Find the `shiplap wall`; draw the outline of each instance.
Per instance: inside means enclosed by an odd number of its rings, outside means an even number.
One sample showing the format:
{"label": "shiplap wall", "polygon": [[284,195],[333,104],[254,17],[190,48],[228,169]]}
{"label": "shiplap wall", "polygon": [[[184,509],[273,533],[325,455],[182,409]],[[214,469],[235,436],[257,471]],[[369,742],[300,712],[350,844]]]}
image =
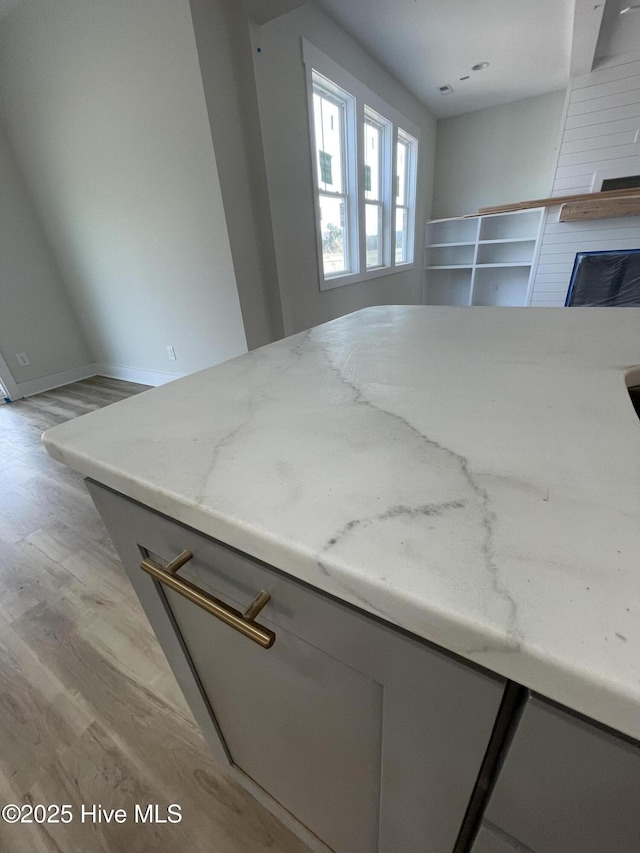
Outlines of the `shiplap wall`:
{"label": "shiplap wall", "polygon": [[[640,55],[606,61],[598,70],[573,79],[569,95],[564,129],[551,196],[559,196],[591,192],[595,174],[611,177],[640,173]],[[576,252],[616,249],[640,248],[640,217],[616,218],[567,223],[558,222],[560,207],[551,207],[548,211],[536,273],[531,304],[535,306],[563,306]]]}

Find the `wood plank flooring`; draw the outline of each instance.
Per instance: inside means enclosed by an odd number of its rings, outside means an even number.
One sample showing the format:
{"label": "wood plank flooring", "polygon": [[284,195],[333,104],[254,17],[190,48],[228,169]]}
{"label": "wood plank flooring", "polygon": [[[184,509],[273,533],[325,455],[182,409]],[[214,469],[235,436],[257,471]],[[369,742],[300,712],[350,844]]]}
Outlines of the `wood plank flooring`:
{"label": "wood plank flooring", "polygon": [[[97,377],[0,407],[0,804],[71,804],[74,816],[72,824],[8,824],[0,819],[0,850],[7,853],[167,853],[183,850],[193,853],[305,853],[309,849],[234,782],[216,768],[171,673],[79,475],[50,459],[39,441],[41,433],[51,426],[145,390],[144,386]],[[180,824],[135,824],[134,804],[180,804],[183,818]],[[124,824],[81,822],[81,806],[125,809],[129,817]]]}

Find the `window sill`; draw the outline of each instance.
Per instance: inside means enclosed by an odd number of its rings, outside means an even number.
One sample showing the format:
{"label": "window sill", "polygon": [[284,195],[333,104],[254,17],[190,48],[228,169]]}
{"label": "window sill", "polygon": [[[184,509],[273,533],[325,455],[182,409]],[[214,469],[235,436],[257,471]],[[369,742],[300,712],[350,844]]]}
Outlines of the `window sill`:
{"label": "window sill", "polygon": [[392,276],[403,272],[410,271],[416,268],[415,262],[402,264],[391,267],[385,267],[354,274],[348,274],[320,280],[319,291],[324,291],[334,289],[340,287],[388,276]]}

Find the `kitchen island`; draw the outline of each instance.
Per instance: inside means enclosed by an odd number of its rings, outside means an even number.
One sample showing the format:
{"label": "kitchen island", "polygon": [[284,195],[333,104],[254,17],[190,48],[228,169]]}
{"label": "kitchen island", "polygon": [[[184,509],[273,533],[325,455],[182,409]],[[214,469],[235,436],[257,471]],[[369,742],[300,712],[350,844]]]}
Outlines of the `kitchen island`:
{"label": "kitchen island", "polygon": [[[43,439],[50,454],[91,479],[91,491],[192,708],[223,762],[231,759],[327,845],[341,853],[466,849],[479,829],[473,852],[516,850],[521,842],[540,853],[571,848],[597,851],[605,837],[611,850],[639,849],[640,823],[624,810],[625,792],[636,803],[640,790],[640,424],[626,388],[640,383],[640,309],[470,309],[386,306],[366,309],[54,428]],[[261,587],[271,595],[245,621],[261,623],[274,649],[263,648],[203,611],[164,581],[179,572],[191,585],[246,607]],[[585,768],[570,781],[565,770],[590,751],[616,807],[611,815],[584,814]],[[281,689],[278,712],[288,725],[261,738],[255,708],[272,687]],[[546,792],[552,802],[575,795],[561,810],[569,837],[539,828]],[[358,786],[357,802],[340,805],[354,785],[321,803],[331,767]],[[306,749],[322,785],[306,793],[292,764]],[[306,708],[314,731],[327,719],[323,737],[309,746],[294,725]],[[256,682],[271,655],[275,662],[254,698],[245,685]],[[278,776],[265,743],[278,743],[283,766]],[[215,658],[235,661],[225,672],[207,669]],[[222,577],[212,580],[208,566],[218,563]],[[243,684],[238,706],[226,700]],[[517,697],[514,684],[538,694]],[[184,566],[166,565],[186,551]],[[562,791],[553,790],[554,761]],[[286,755],[287,731],[296,748]],[[558,753],[558,744],[568,744],[565,760]]]}

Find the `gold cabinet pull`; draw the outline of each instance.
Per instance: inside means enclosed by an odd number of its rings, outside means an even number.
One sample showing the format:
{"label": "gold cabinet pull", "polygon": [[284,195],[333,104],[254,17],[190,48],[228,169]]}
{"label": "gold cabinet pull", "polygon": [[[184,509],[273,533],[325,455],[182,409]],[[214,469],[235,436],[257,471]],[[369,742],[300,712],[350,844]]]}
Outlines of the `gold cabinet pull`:
{"label": "gold cabinet pull", "polygon": [[141,562],[140,568],[157,581],[172,589],[209,613],[266,649],[270,648],[275,641],[275,632],[255,623],[254,620],[270,599],[270,594],[263,590],[242,614],[189,581],[177,576],[177,571],[193,558],[192,552],[185,550],[164,567],[148,557]]}

